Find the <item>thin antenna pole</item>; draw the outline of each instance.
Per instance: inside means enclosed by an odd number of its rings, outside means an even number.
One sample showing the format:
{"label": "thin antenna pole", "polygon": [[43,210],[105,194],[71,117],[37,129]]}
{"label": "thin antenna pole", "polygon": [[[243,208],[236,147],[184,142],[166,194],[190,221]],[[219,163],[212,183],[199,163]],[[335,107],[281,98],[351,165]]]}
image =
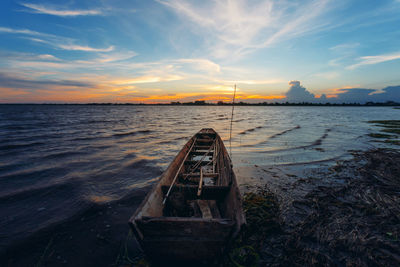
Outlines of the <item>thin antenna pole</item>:
{"label": "thin antenna pole", "polygon": [[234,112],[234,107],[236,92],[236,83],[234,86],[234,93],[232,103],[232,110],[230,126],[230,136],[229,140],[230,144],[230,156],[232,159],[232,150],[231,146],[232,132],[232,127]]}

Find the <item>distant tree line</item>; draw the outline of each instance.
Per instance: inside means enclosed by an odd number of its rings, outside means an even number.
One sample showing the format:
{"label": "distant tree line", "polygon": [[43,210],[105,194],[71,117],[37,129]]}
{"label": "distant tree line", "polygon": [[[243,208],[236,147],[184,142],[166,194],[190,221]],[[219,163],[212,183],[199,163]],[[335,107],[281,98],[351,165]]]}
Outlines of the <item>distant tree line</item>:
{"label": "distant tree line", "polygon": [[[392,101],[380,102],[366,102],[365,104],[357,103],[319,103],[303,102],[299,103],[281,102],[274,102],[248,103],[240,101],[240,102],[235,103],[235,106],[400,106],[400,103]],[[179,101],[167,103],[145,104],[147,103],[49,103],[37,104],[38,105],[134,105],[165,106],[169,105],[176,106],[180,105],[183,106],[193,106],[191,105],[200,106],[232,106],[232,102],[227,102],[219,101],[216,103],[211,103],[204,100],[197,100],[192,102],[179,102]],[[36,105],[35,103],[17,103],[17,105],[31,104]],[[15,105],[13,104],[0,104],[1,105]]]}

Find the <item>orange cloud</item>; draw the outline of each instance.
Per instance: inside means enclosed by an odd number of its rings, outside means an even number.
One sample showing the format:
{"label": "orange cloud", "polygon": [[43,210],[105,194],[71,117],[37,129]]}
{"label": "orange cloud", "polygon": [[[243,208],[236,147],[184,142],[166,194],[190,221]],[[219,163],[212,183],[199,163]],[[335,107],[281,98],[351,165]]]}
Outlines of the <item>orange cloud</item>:
{"label": "orange cloud", "polygon": [[272,95],[268,96],[262,95],[243,95],[245,96],[241,96],[240,98],[245,99],[262,99],[269,100],[278,99],[282,99],[286,97],[287,96],[281,95]]}
{"label": "orange cloud", "polygon": [[[177,101],[190,101],[201,100],[213,102],[222,101],[228,102],[232,101],[232,93],[227,94],[225,93],[213,93],[209,94],[191,93],[179,93],[181,94],[165,95],[155,95],[144,97],[135,97],[128,99],[133,102],[150,103],[155,103]],[[239,100],[254,99],[258,99],[261,101],[266,100],[281,99],[286,96],[278,95],[267,96],[263,95],[248,95],[241,93],[243,94],[238,95],[236,99]]]}

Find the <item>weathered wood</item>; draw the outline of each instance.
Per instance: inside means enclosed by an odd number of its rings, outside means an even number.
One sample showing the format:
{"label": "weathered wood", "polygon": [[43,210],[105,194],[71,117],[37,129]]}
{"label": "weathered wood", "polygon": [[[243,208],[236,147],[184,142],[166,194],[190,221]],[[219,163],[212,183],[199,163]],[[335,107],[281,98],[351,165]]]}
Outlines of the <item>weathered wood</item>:
{"label": "weathered wood", "polygon": [[202,218],[209,219],[213,218],[209,205],[207,200],[197,200],[197,202],[200,208],[202,214]]}
{"label": "weathered wood", "polygon": [[206,146],[196,145],[194,147],[196,151],[202,150],[206,150],[206,152],[209,148],[210,150],[210,146]]}
{"label": "weathered wood", "polygon": [[211,143],[215,140],[214,139],[210,138],[198,138],[196,143],[198,144],[199,143]]}
{"label": "weathered wood", "polygon": [[179,167],[175,175],[168,191],[165,196],[163,201],[163,205],[164,205],[168,197],[171,190],[174,185],[177,178],[183,166],[186,161],[186,160],[196,141],[196,139],[195,139],[189,150],[189,153],[188,152]]}
{"label": "weathered wood", "polygon": [[201,167],[200,169],[200,177],[198,189],[197,194],[198,197],[200,197],[202,191],[203,183],[203,172]]}
{"label": "weathered wood", "polygon": [[208,232],[214,235],[220,235],[217,237],[212,237],[214,240],[223,239],[229,235],[231,228],[234,224],[234,221],[227,219],[214,219],[210,218],[206,219],[200,218],[166,217],[159,217],[155,218],[151,217],[144,217],[140,220],[137,220],[138,226],[152,238],[181,237],[190,237],[194,239],[200,237],[206,237],[210,234],[204,235]]}
{"label": "weathered wood", "polygon": [[218,208],[215,200],[208,200],[209,207],[211,211],[213,218],[218,219],[222,218],[221,217],[221,215]]}
{"label": "weathered wood", "polygon": [[[157,239],[153,240],[143,239],[142,246],[145,251],[147,256],[154,261],[156,266],[188,266],[193,265],[193,262],[203,261],[208,259],[209,260],[221,257],[223,253],[226,242],[226,239],[213,240],[207,239],[199,239],[195,240],[188,238],[187,239],[180,238],[176,239]],[[173,263],[177,261],[177,265]]]}
{"label": "weathered wood", "polygon": [[191,160],[187,160],[183,163],[186,165],[193,165],[198,164],[200,167],[200,165],[203,166],[210,164],[210,161],[204,161],[204,160],[200,162],[201,161]]}
{"label": "weathered wood", "polygon": [[[191,177],[195,178],[199,178],[200,177],[200,173],[195,173],[191,174],[187,173],[184,173],[179,176],[185,179],[190,178],[188,177],[193,178]],[[203,175],[204,177],[217,178],[219,174],[217,173],[203,173]]]}
{"label": "weathered wood", "polygon": [[[147,255],[154,259],[161,259],[162,263],[180,260],[204,260],[219,256],[223,252],[227,242],[233,238],[245,221],[241,203],[241,198],[228,154],[220,137],[213,129],[202,129],[188,141],[160,178],[159,183],[155,185],[129,221],[137,239]],[[176,212],[171,213],[167,212],[163,213],[163,197],[169,190],[176,200],[184,205],[188,205],[193,208],[187,212],[180,213]],[[205,168],[214,173],[202,173],[203,180],[200,198],[196,196],[200,184],[189,184],[201,180],[199,171],[192,174],[193,168],[199,161],[191,160],[197,156],[203,156],[208,152],[212,157],[212,161],[199,162],[198,166],[211,165]],[[203,183],[206,178],[216,178],[216,185],[208,185]],[[163,214],[170,214],[182,216],[196,216],[194,217],[164,217]],[[172,186],[178,172],[179,183]],[[202,143],[196,142],[196,138],[205,141]],[[197,204],[199,200],[207,205]],[[203,143],[211,144],[215,145],[204,146]],[[204,218],[198,218],[201,212]],[[179,166],[183,166],[180,171]]]}
{"label": "weathered wood", "polygon": [[[205,152],[206,154],[208,150],[206,151],[196,150],[198,151],[191,151],[190,154],[192,156],[201,156],[205,154]],[[209,155],[213,155],[215,153],[212,151],[210,151]]]}
{"label": "weathered wood", "polygon": [[[175,192],[179,192],[183,194],[185,198],[189,200],[194,199],[200,198],[201,199],[208,199],[221,200],[225,198],[231,188],[228,186],[219,186],[211,185],[213,186],[204,185],[202,189],[202,193],[200,197],[197,197],[198,186],[196,185],[188,185],[176,184],[172,190],[171,189],[171,193]],[[162,191],[166,193],[169,187],[167,186],[162,186]]]}

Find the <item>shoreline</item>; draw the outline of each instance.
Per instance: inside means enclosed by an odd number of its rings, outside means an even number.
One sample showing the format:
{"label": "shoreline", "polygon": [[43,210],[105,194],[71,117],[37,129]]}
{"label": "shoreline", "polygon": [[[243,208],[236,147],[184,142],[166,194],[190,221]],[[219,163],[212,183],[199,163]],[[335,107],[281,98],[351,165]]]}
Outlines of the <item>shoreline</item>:
{"label": "shoreline", "polygon": [[[365,192],[374,192],[383,185],[371,183],[369,173],[373,173],[382,179],[382,171],[393,173],[388,180],[399,188],[400,182],[392,177],[400,177],[400,168],[396,162],[400,162],[400,152],[387,149],[376,149],[367,151],[353,152],[353,159],[341,161],[329,168],[324,167],[295,173],[296,168],[255,166],[241,167],[236,170],[239,181],[245,181],[246,177],[253,181],[258,180],[259,184],[241,184],[242,194],[253,194],[264,188],[271,198],[276,198],[279,208],[269,220],[277,223],[272,233],[257,233],[267,236],[259,245],[259,251],[240,252],[259,257],[259,264],[277,266],[285,264],[353,264],[360,265],[373,263],[386,264],[398,263],[400,259],[399,233],[392,222],[400,223],[399,218],[390,214],[380,219],[387,221],[391,218],[393,230],[386,230],[391,227],[383,222],[369,227],[364,221],[373,220],[382,213],[372,208],[378,202],[364,203],[363,199],[372,199],[368,194],[364,198],[356,199],[361,195],[358,189],[362,185],[369,189]],[[84,212],[64,222],[40,231],[22,242],[6,248],[0,255],[0,262],[6,266],[25,266],[29,265],[44,266],[85,266],[89,264],[99,266],[135,266],[143,255],[133,236],[129,234],[129,228],[127,222],[150,188],[149,186],[139,190],[123,199],[102,205],[94,205]],[[368,240],[372,242],[389,242],[393,247],[390,251],[386,249],[372,260],[369,248],[372,244],[362,245]],[[342,232],[336,236],[332,225],[342,218],[346,218],[339,228]],[[381,198],[396,198],[394,209],[399,209],[399,196],[380,194]],[[358,217],[349,216],[348,210],[353,208]],[[371,208],[373,213],[360,215],[358,209],[365,213]],[[377,158],[385,159],[379,164],[374,164]],[[385,254],[385,259],[378,258],[380,254]],[[386,229],[377,234],[379,227]],[[351,248],[343,245],[350,241]],[[344,204],[344,209],[339,205],[341,200]],[[356,190],[354,194],[343,194]],[[354,246],[358,248],[357,253],[353,251]],[[362,226],[363,231],[356,230]],[[248,224],[252,223],[248,217]]]}
{"label": "shoreline", "polygon": [[[265,203],[279,206],[279,210],[269,209],[263,211],[273,214],[263,219],[276,225],[272,230],[267,228],[267,232],[258,232],[247,240],[242,238],[233,252],[233,256],[242,260],[241,264],[245,265],[250,263],[265,266],[311,265],[376,266],[397,266],[400,262],[399,226],[400,197],[398,193],[400,186],[400,151],[392,149],[373,149],[373,150],[353,152],[353,159],[340,161],[335,165],[327,169],[322,169],[310,172],[310,176],[301,178],[287,172],[291,170],[278,170],[274,168],[266,170],[259,166],[255,167],[248,175],[265,180],[281,179],[283,174],[288,178],[293,177],[286,185],[270,183],[261,183],[259,187],[255,187],[246,194],[256,194],[260,197],[266,197]],[[256,219],[248,217],[248,228],[263,229],[263,225]],[[264,171],[269,172],[269,178],[261,177]],[[276,205],[267,199],[276,198]],[[267,236],[262,240],[257,239],[258,235]],[[243,252],[243,248],[249,247],[253,250]],[[244,236],[248,235],[249,229],[244,229]],[[236,256],[239,247],[240,258]],[[251,208],[260,208],[256,206]]]}

